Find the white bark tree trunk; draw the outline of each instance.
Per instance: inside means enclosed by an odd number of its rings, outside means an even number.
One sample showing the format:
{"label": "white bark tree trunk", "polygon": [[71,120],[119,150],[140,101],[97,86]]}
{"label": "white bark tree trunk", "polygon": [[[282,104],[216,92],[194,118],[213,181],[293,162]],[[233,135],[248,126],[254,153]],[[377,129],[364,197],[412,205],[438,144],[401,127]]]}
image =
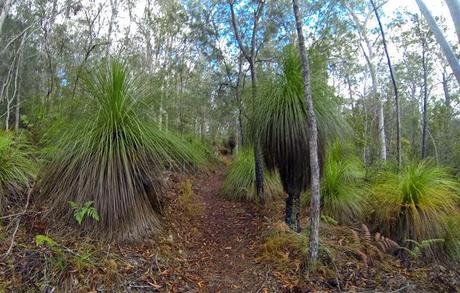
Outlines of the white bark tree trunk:
{"label": "white bark tree trunk", "polygon": [[310,168],[311,170],[311,194],[310,219],[309,259],[310,266],[314,266],[318,260],[319,244],[320,206],[320,176],[318,154],[318,134],[316,118],[312,96],[311,88],[309,62],[305,46],[305,42],[303,34],[303,28],[301,15],[299,9],[298,0],[292,0],[298,38],[298,42],[302,64],[303,74],[303,82],[304,96],[307,107],[309,139]]}
{"label": "white bark tree trunk", "polygon": [[12,1],[13,0],[5,0],[2,11],[1,10],[0,17],[0,35],[1,37],[4,22],[5,22],[7,16],[11,7]]}
{"label": "white bark tree trunk", "polygon": [[460,44],[460,1],[458,0],[445,0],[449,9],[451,16],[452,19],[455,26],[457,37]]}
{"label": "white bark tree trunk", "polygon": [[460,84],[460,65],[457,58],[454,53],[451,47],[447,41],[443,33],[437,24],[435,20],[428,9],[423,0],[416,0],[418,6],[422,14],[427,21],[430,28],[434,35],[436,40],[440,46],[459,84]]}

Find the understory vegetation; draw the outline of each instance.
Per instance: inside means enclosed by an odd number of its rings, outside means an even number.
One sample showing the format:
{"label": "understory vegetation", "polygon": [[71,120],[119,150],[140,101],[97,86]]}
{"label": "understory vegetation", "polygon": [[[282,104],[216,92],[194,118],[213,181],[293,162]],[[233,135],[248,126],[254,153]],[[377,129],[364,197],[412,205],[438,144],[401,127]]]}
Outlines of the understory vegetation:
{"label": "understory vegetation", "polygon": [[365,292],[460,291],[460,23],[460,5],[454,0],[443,0],[429,8],[423,0],[404,1],[388,0],[225,0],[90,0],[3,0],[0,4],[0,292],[113,292],[149,291],[172,292]]}

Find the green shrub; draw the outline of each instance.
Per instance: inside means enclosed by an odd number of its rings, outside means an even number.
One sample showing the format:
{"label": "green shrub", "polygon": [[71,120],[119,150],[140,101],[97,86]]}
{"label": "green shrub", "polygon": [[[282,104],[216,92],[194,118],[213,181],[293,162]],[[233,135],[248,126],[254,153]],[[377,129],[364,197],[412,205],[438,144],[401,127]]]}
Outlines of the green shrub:
{"label": "green shrub", "polygon": [[[362,164],[360,160],[351,154],[352,152],[346,152],[343,146],[336,142],[329,147],[326,155],[322,174],[321,185],[321,213],[342,223],[352,223],[361,219],[366,206],[366,194],[368,190],[367,186],[364,181],[365,172]],[[307,193],[303,195],[302,205],[305,206],[309,204],[311,196]]]}
{"label": "green shrub", "polygon": [[[249,148],[239,150],[230,166],[230,168],[222,187],[222,194],[229,198],[240,200],[244,200],[253,202],[257,202],[257,197],[255,185],[255,162],[253,150]],[[265,172],[264,180],[265,179],[264,185],[265,189],[265,193],[268,198],[282,194],[282,186],[276,174]]]}
{"label": "green shrub", "polygon": [[30,158],[30,150],[29,146],[16,137],[16,138],[10,133],[0,132],[0,213],[4,212],[5,205],[14,197],[20,195],[34,177],[37,169],[35,163]]}
{"label": "green shrub", "polygon": [[423,161],[418,163],[412,163],[406,166],[400,174],[389,172],[382,174],[374,186],[374,194],[372,203],[374,204],[375,219],[382,233],[400,241],[409,239],[419,241],[429,239],[442,238],[446,231],[446,225],[443,219],[447,216],[457,212],[456,207],[458,184],[445,169],[435,166],[428,161]]}

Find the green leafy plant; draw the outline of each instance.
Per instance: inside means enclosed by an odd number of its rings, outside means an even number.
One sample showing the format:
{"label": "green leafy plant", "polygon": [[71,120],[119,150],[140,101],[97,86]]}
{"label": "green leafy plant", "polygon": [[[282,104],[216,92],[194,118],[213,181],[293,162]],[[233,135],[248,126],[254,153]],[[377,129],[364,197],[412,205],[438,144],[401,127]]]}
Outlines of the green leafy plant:
{"label": "green leafy plant", "polygon": [[410,238],[417,242],[426,239],[442,238],[446,231],[445,217],[457,212],[456,203],[458,199],[458,184],[445,169],[434,165],[429,161],[424,161],[417,163],[410,163],[399,173],[387,172],[382,174],[375,184],[372,201],[374,208],[374,218],[383,233],[400,242]]}
{"label": "green leafy plant", "polygon": [[[244,148],[239,150],[230,166],[229,171],[222,186],[222,194],[229,198],[240,200],[244,200],[253,202],[257,202],[257,196],[255,188],[255,165],[254,152],[249,148]],[[267,197],[274,197],[282,194],[282,188],[279,180],[276,174],[265,172],[265,192]]]}
{"label": "green leafy plant", "polygon": [[[337,141],[328,148],[324,163],[321,184],[321,210],[322,214],[333,218],[339,222],[349,224],[360,220],[366,205],[366,199],[365,195],[368,190],[367,185],[364,181],[365,173],[364,168],[360,160],[353,156],[352,152]],[[309,205],[310,197],[307,192],[302,199],[303,206]]]}
{"label": "green leafy plant", "polygon": [[12,133],[0,132],[0,213],[2,212],[6,202],[12,201],[12,197],[16,197],[22,193],[23,193],[27,185],[35,176],[37,168],[35,163],[30,157],[30,148],[21,137],[14,137]]}
{"label": "green leafy plant", "polygon": [[159,214],[162,213],[164,202],[163,188],[164,184],[162,173],[167,168],[181,171],[201,164],[203,160],[188,145],[184,140],[170,132],[156,128],[156,124],[150,117],[151,110],[147,103],[151,90],[147,87],[148,83],[139,76],[135,75],[121,62],[113,61],[83,75],[82,89],[78,93],[82,104],[47,138],[52,150],[56,150],[42,173],[39,183],[42,198],[49,200],[49,216],[57,220],[55,226],[70,224],[74,221],[74,211],[69,205],[69,201],[83,203],[92,202],[100,217],[100,221],[83,221],[84,231],[98,238],[121,239],[136,239],[153,232],[158,232],[161,227]]}
{"label": "green leafy plant", "polygon": [[439,243],[443,243],[446,241],[443,239],[426,239],[419,242],[414,240],[408,239],[404,242],[412,244],[413,248],[411,249],[403,249],[408,252],[411,257],[416,258],[420,257],[424,252],[428,250],[431,254],[433,246],[439,244]]}
{"label": "green leafy plant", "polygon": [[[263,96],[260,100],[256,113],[255,125],[262,148],[266,166],[268,170],[275,170],[279,173],[283,188],[288,195],[286,200],[285,221],[293,230],[299,230],[300,196],[308,187],[310,183],[309,133],[308,129],[306,105],[303,93],[303,81],[300,58],[297,49],[293,46],[287,46],[283,53],[282,67],[283,71],[281,77],[267,81]],[[327,60],[320,54],[312,54],[312,77],[316,77],[312,81],[314,105],[318,123],[320,161],[327,143],[332,137],[336,137],[345,132],[346,124],[338,111],[338,107],[334,100],[333,90],[327,84],[327,72],[326,68]]]}
{"label": "green leafy plant", "polygon": [[96,209],[93,206],[94,201],[89,201],[85,203],[82,205],[72,201],[69,202],[69,203],[71,207],[74,211],[74,217],[78,224],[81,225],[84,220],[89,217],[97,221],[100,219]]}
{"label": "green leafy plant", "polygon": [[56,241],[47,235],[39,234],[35,236],[35,244],[38,246],[44,245],[49,247],[52,248],[57,247],[58,245]]}

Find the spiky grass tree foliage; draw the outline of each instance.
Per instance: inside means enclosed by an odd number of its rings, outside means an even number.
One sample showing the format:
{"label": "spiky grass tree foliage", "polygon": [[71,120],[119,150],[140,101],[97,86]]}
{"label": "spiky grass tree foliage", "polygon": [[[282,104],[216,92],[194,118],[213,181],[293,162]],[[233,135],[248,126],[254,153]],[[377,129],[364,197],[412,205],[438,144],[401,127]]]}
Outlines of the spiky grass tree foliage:
{"label": "spiky grass tree foliage", "polygon": [[83,220],[82,227],[100,238],[117,239],[136,239],[150,232],[155,232],[160,226],[158,214],[162,209],[162,171],[167,166],[176,167],[196,163],[196,157],[179,138],[167,132],[155,129],[145,112],[147,108],[144,102],[148,92],[141,80],[135,77],[123,64],[114,61],[86,76],[81,94],[85,102],[82,113],[60,132],[55,147],[58,151],[42,173],[40,185],[42,195],[49,199],[50,208],[48,215],[62,224],[74,224],[70,202],[82,205],[88,202],[94,202],[94,206],[100,217],[100,221],[89,219]]}
{"label": "spiky grass tree foliage", "polygon": [[[361,218],[366,206],[366,196],[368,189],[364,181],[365,173],[364,168],[360,160],[353,155],[351,151],[347,151],[347,148],[337,141],[327,148],[323,169],[323,173],[321,183],[321,213],[340,222],[349,224],[355,222]],[[308,205],[310,200],[310,196],[307,192],[302,202],[302,206]]]}
{"label": "spiky grass tree foliage", "polygon": [[[222,194],[227,197],[233,199],[257,202],[258,198],[256,193],[255,182],[255,160],[252,148],[243,148],[239,150],[230,166],[229,171],[222,186]],[[264,175],[265,183],[265,191],[268,198],[281,195],[283,192],[282,187],[277,174],[270,173],[266,172]]]}
{"label": "spiky grass tree foliage", "polygon": [[[283,61],[283,73],[279,80],[269,82],[263,96],[260,100],[257,114],[256,125],[263,150],[264,158],[268,170],[278,170],[284,190],[288,195],[286,202],[285,221],[293,229],[299,232],[300,195],[308,188],[310,181],[310,171],[306,104],[303,93],[303,83],[300,58],[294,46],[289,46],[284,50]],[[320,164],[325,142],[328,138],[337,134],[338,120],[341,120],[337,112],[337,106],[332,99],[333,94],[327,84],[327,74],[325,74],[325,61],[317,54],[312,54],[312,85],[314,102],[320,136]]]}
{"label": "spiky grass tree foliage", "polygon": [[30,149],[27,145],[16,138],[10,133],[0,132],[0,214],[4,213],[8,205],[13,202],[18,200],[18,196],[25,192],[25,190],[30,181],[34,178],[36,171],[36,165],[30,158]]}
{"label": "spiky grass tree foliage", "polygon": [[458,197],[458,184],[448,173],[445,169],[436,166],[427,161],[412,163],[405,167],[401,173],[384,173],[374,188],[374,197],[372,202],[375,206],[375,219],[384,235],[388,235],[399,241],[410,240],[420,241],[428,239],[442,238],[446,231],[445,217],[457,213],[456,204]]}

